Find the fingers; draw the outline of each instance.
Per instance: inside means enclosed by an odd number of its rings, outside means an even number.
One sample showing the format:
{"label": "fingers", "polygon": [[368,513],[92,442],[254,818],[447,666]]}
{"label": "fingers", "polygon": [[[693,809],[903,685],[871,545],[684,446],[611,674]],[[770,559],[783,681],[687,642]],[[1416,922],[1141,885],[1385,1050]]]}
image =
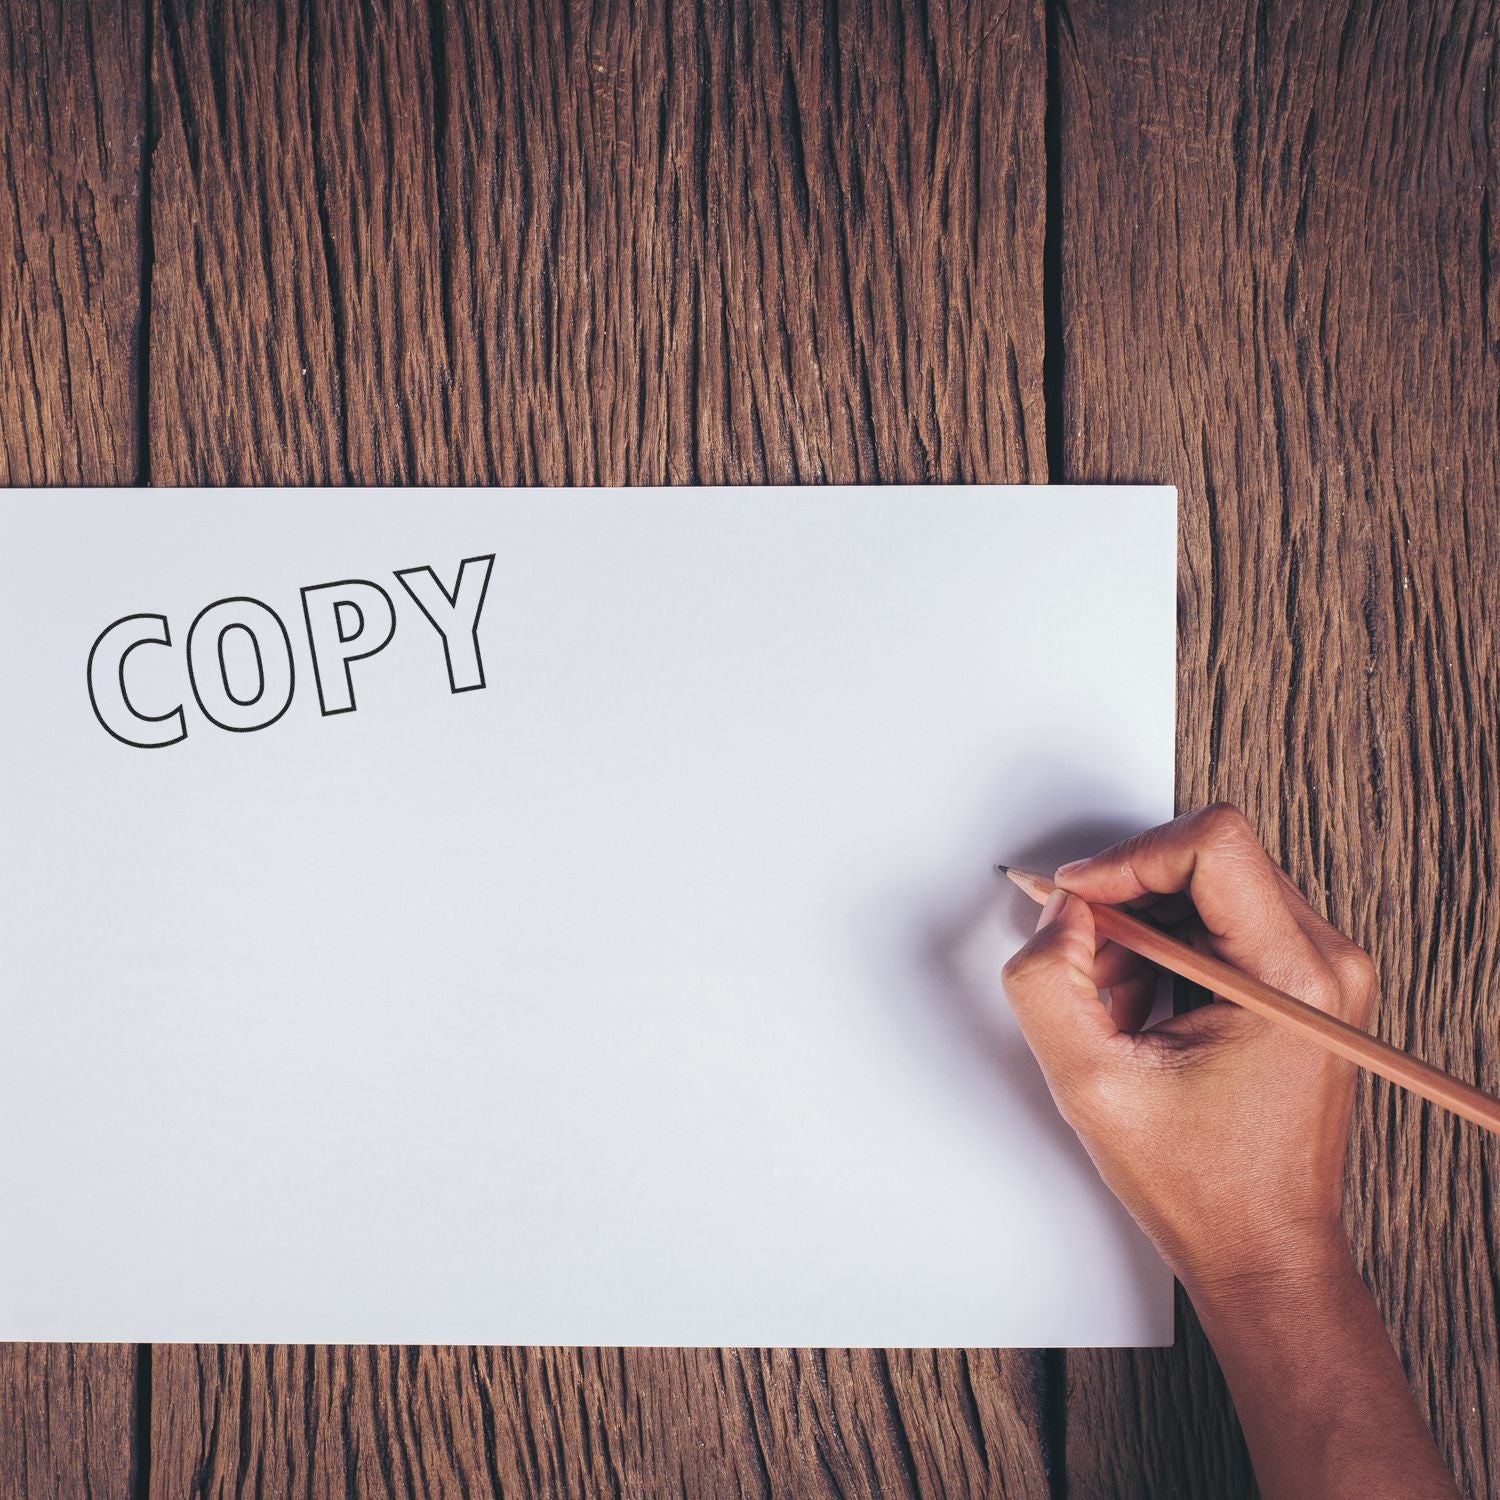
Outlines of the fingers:
{"label": "fingers", "polygon": [[1006,992],[1026,1039],[1052,1084],[1068,1081],[1093,1064],[1118,1032],[1101,1001],[1092,973],[1096,957],[1093,916],[1086,902],[1055,893],[1045,906],[1036,933],[1006,964],[1003,975]]}
{"label": "fingers", "polygon": [[1120,904],[1186,891],[1209,935],[1211,951],[1244,971],[1325,1008],[1339,1009],[1342,988],[1335,967],[1300,919],[1307,906],[1262,847],[1242,813],[1226,804],[1214,804],[1131,838],[1094,857],[1061,867],[1056,884],[1092,903]]}
{"label": "fingers", "polygon": [[1158,979],[1158,972],[1150,966],[1143,966],[1140,970],[1112,987],[1109,992],[1110,1011],[1114,1022],[1119,1031],[1129,1033],[1139,1032],[1147,1023],[1156,998]]}
{"label": "fingers", "polygon": [[1361,1026],[1369,1020],[1377,987],[1377,975],[1374,963],[1368,954],[1312,907],[1288,875],[1279,867],[1274,867],[1284,886],[1288,905],[1337,978],[1342,996],[1341,1015]]}
{"label": "fingers", "polygon": [[1090,858],[1064,865],[1057,872],[1057,883],[1090,902],[1121,905],[1187,891],[1208,930],[1222,937],[1244,926],[1269,897],[1282,895],[1277,872],[1241,813],[1225,804],[1213,804],[1132,837]]}
{"label": "fingers", "polygon": [[1121,1031],[1138,1031],[1144,1024],[1154,1003],[1160,972],[1140,956],[1112,941],[1106,941],[1097,948],[1092,971],[1093,982],[1100,992],[1107,991],[1108,1008],[1116,1027]]}
{"label": "fingers", "polygon": [[1183,891],[1163,895],[1149,894],[1127,904],[1130,908],[1147,917],[1157,926],[1171,928],[1188,921],[1197,921],[1197,914],[1190,897]]}
{"label": "fingers", "polygon": [[1146,961],[1133,952],[1112,941],[1106,941],[1097,947],[1092,968],[1092,978],[1096,988],[1103,990],[1113,988],[1146,967]]}

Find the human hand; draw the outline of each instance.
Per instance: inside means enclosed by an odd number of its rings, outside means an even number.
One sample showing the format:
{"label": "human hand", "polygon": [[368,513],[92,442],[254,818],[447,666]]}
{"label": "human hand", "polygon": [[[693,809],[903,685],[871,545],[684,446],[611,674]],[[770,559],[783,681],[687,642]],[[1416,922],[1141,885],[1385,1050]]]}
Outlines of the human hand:
{"label": "human hand", "polygon": [[1313,911],[1284,872],[1269,859],[1240,811],[1217,803],[1061,869],[1035,934],[1004,969],[1007,994],[1062,1113],[1078,1133],[1107,1184],[1133,1214],[1195,1299],[1215,1288],[1274,1276],[1311,1276],[1349,1263],[1341,1221],[1342,1174],[1356,1077],[1353,1065],[1222,999],[1144,1029],[1158,975],[1146,961],[1109,941],[1097,945],[1090,903],[1130,905],[1198,948],[1357,1026],[1368,1022],[1376,984],[1368,955]]}

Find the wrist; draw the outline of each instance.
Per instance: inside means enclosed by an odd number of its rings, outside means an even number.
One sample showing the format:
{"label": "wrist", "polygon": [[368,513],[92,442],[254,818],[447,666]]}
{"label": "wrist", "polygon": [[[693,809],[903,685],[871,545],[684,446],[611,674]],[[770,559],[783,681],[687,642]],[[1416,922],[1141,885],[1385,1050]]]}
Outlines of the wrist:
{"label": "wrist", "polygon": [[1331,1290],[1361,1282],[1341,1223],[1284,1226],[1276,1235],[1250,1243],[1198,1246],[1179,1258],[1174,1269],[1204,1324],[1247,1311],[1259,1316],[1268,1305],[1295,1309],[1313,1299],[1325,1299]]}
{"label": "wrist", "polygon": [[1457,1498],[1418,1411],[1375,1303],[1357,1269],[1346,1236],[1326,1230],[1281,1236],[1273,1253],[1224,1255],[1195,1268],[1183,1281],[1232,1394],[1264,1495],[1347,1496],[1392,1495]]}

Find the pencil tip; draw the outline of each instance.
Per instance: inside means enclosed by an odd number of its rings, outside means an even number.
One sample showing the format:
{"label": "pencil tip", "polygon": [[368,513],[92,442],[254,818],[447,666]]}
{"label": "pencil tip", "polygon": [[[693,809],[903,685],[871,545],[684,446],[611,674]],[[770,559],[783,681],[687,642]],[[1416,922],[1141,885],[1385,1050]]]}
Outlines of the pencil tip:
{"label": "pencil tip", "polygon": [[1008,865],[1001,863],[994,864],[994,871],[1001,876],[1008,876],[1010,869]]}

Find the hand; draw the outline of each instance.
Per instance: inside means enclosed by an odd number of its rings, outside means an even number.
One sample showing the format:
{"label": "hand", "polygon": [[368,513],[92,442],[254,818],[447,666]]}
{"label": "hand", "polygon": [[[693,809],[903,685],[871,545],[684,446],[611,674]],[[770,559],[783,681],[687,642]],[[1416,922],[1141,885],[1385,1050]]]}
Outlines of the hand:
{"label": "hand", "polygon": [[1157,977],[1143,961],[1110,943],[1097,944],[1090,903],[1139,906],[1197,947],[1356,1026],[1368,1021],[1376,982],[1370,958],[1311,909],[1282,870],[1270,861],[1237,809],[1215,804],[1061,869],[1035,935],[1005,968],[1006,990],[1060,1109],[1082,1138],[1104,1179],[1146,1230],[1189,1293],[1227,1377],[1265,1500],[1317,1495],[1330,1500],[1364,1500],[1378,1494],[1453,1500],[1457,1493],[1421,1419],[1373,1302],[1357,1271],[1341,1226],[1342,1171],[1355,1086],[1354,1066],[1224,1000],[1145,1027]]}
{"label": "hand", "polygon": [[1082,1139],[1107,1184],[1130,1210],[1191,1293],[1280,1270],[1315,1275],[1349,1258],[1341,1223],[1342,1174],[1356,1077],[1354,1066],[1222,999],[1144,1029],[1158,975],[1145,961],[1110,942],[1097,945],[1090,903],[1136,906],[1187,942],[1325,1011],[1363,1027],[1370,1014],[1376,979],[1368,956],[1311,909],[1283,871],[1268,858],[1241,812],[1223,804],[1206,807],[1062,869],[1034,936],[1005,967],[1005,988],[1060,1110]]}

